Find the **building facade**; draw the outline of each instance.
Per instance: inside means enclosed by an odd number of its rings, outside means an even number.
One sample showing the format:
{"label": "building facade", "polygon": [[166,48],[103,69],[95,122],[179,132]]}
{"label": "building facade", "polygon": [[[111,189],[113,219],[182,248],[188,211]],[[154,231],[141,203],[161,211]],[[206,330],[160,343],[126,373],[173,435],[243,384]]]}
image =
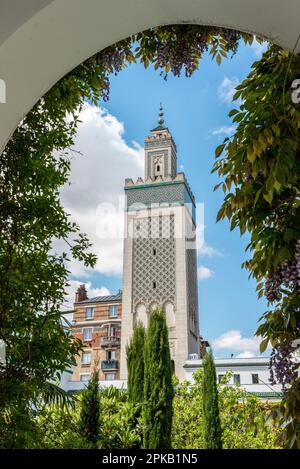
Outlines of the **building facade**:
{"label": "building facade", "polygon": [[[231,372],[232,376],[226,386],[239,385],[247,392],[258,397],[263,400],[273,401],[280,400],[282,396],[282,389],[280,384],[271,385],[269,381],[270,376],[269,367],[269,357],[259,357],[247,358],[234,357],[230,358],[214,358],[218,383],[222,384],[222,379],[227,372]],[[201,359],[194,359],[192,360],[187,360],[184,366],[186,374],[186,379],[192,383],[194,382],[193,373],[202,368],[203,366]]]}
{"label": "building facade", "polygon": [[179,379],[184,379],[185,375],[183,366],[190,354],[199,354],[200,348],[199,337],[196,247],[196,237],[195,200],[184,173],[177,171],[177,147],[169,130],[164,124],[162,107],[159,114],[158,125],[145,140],[145,177],[143,181],[140,177],[135,183],[130,179],[125,180],[125,205],[123,281],[121,352],[121,379],[127,379],[126,360],[126,346],[129,342],[136,324],[139,320],[147,327],[151,311],[158,307],[165,310],[168,329],[171,358],[175,372]]}
{"label": "building facade", "polygon": [[95,365],[97,367],[100,381],[114,381],[119,379],[120,375],[120,346],[121,330],[122,308],[122,296],[121,292],[115,295],[97,297],[89,299],[84,285],[81,285],[76,292],[71,330],[73,335],[77,338],[82,341],[84,349],[82,353],[78,356],[76,365],[72,371],[71,381],[76,382],[88,382]]}

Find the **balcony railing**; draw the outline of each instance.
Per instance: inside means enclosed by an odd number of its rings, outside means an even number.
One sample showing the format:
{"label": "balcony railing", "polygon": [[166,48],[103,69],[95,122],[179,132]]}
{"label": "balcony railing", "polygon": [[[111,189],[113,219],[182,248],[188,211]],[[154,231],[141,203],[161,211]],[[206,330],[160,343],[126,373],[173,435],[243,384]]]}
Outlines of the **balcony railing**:
{"label": "balcony railing", "polygon": [[101,362],[101,369],[104,370],[113,370],[118,369],[118,361],[116,360],[106,360]]}
{"label": "balcony railing", "polygon": [[120,338],[115,336],[103,336],[105,337],[101,337],[101,341],[100,342],[102,347],[118,347],[120,344]]}

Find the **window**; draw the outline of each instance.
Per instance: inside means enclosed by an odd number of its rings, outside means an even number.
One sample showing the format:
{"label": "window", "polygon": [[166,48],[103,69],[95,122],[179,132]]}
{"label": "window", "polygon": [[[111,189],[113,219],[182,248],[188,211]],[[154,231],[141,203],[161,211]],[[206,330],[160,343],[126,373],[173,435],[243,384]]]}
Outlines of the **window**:
{"label": "window", "polygon": [[80,381],[84,382],[88,382],[90,378],[90,374],[81,374],[80,377]]}
{"label": "window", "polygon": [[252,374],[252,384],[258,384],[259,382],[258,374]]}
{"label": "window", "polygon": [[109,381],[114,380],[115,380],[115,373],[106,373],[105,376],[105,380]]}
{"label": "window", "polygon": [[109,308],[109,316],[110,318],[117,317],[118,315],[118,305],[110,305]]}
{"label": "window", "polygon": [[238,374],[234,374],[233,379],[234,377],[234,384],[240,384],[240,375]]}
{"label": "window", "polygon": [[161,171],[160,170],[160,165],[157,165],[157,172]]}
{"label": "window", "polygon": [[92,333],[93,329],[91,328],[83,328],[83,340],[86,341],[91,341],[92,339]]}
{"label": "window", "polygon": [[224,374],[219,374],[218,377],[218,383],[220,384],[224,376]]}
{"label": "window", "polygon": [[156,248],[153,248],[153,254],[155,257],[156,253]]}
{"label": "window", "polygon": [[112,337],[116,337],[117,335],[117,330],[116,326],[111,326],[110,331],[110,336]]}
{"label": "window", "polygon": [[94,308],[92,307],[87,307],[86,309],[86,313],[85,315],[86,319],[92,319],[94,314]]}
{"label": "window", "polygon": [[108,361],[115,360],[116,358],[116,352],[114,351],[108,351],[107,354],[107,359]]}
{"label": "window", "polygon": [[153,281],[153,289],[156,289],[156,283],[157,282]]}
{"label": "window", "polygon": [[82,364],[86,365],[90,365],[91,363],[91,353],[89,352],[83,352],[82,357]]}

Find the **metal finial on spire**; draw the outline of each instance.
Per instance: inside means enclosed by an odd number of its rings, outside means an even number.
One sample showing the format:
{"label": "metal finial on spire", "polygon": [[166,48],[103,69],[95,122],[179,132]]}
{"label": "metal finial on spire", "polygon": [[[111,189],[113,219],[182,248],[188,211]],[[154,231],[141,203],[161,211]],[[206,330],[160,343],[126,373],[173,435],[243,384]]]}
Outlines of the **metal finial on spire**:
{"label": "metal finial on spire", "polygon": [[162,103],[160,103],[160,108],[158,120],[158,124],[161,126],[163,126],[164,122],[164,113],[162,105]]}

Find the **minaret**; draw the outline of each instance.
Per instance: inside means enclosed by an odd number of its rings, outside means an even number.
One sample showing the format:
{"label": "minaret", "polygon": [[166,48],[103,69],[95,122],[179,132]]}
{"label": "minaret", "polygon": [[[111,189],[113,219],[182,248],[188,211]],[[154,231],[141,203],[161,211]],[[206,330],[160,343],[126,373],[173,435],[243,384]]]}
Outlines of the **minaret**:
{"label": "minaret", "polygon": [[199,354],[198,300],[197,287],[196,238],[195,200],[184,174],[177,171],[177,149],[169,129],[165,126],[164,113],[161,104],[158,117],[158,124],[145,139],[145,179],[138,178],[135,183],[130,179],[125,179],[125,225],[123,275],[121,360],[121,379],[127,379],[126,360],[126,345],[130,339],[137,321],[141,321],[147,326],[151,311],[158,307],[165,310],[169,334],[170,350],[175,372],[179,379],[186,379],[183,366],[190,354]]}
{"label": "minaret", "polygon": [[[168,129],[164,124],[164,113],[161,103],[158,120],[158,126],[151,130],[151,136],[145,139],[145,180],[155,180],[159,177],[165,178],[169,176],[173,179],[176,177],[177,171],[177,154],[176,146]],[[161,146],[157,151],[153,151],[155,146]],[[164,144],[161,145],[163,140]]]}

